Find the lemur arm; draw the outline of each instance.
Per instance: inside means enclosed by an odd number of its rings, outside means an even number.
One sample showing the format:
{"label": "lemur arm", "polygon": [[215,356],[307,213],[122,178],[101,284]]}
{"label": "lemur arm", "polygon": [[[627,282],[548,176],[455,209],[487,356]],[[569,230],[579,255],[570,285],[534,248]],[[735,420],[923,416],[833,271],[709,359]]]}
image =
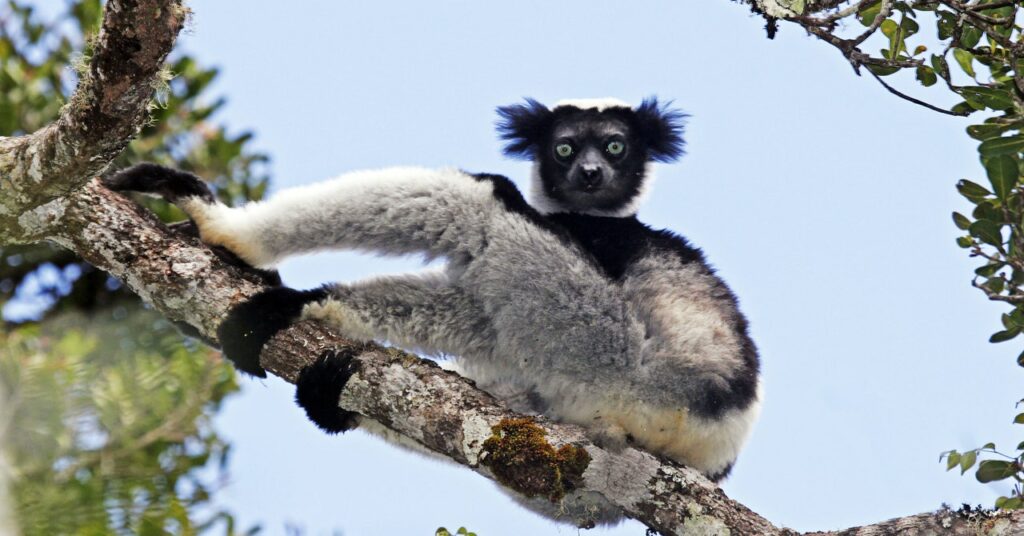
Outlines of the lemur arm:
{"label": "lemur arm", "polygon": [[106,180],[107,185],[113,190],[128,190],[161,195],[182,208],[196,223],[202,238],[207,243],[224,246],[253,266],[268,267],[293,254],[336,248],[360,249],[389,254],[424,253],[429,257],[472,255],[482,244],[486,220],[497,206],[491,183],[454,169],[395,168],[350,173],[332,180],[279,192],[269,199],[234,208],[216,202],[202,181],[191,174],[151,164],[142,164],[123,171]]}

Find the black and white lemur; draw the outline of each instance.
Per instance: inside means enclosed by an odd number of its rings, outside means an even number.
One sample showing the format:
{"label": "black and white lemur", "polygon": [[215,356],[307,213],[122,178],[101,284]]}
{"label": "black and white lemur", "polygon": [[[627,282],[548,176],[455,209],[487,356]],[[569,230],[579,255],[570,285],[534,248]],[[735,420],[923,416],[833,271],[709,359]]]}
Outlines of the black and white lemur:
{"label": "black and white lemur", "polygon": [[[637,208],[651,180],[651,162],[670,162],[682,155],[682,114],[649,98],[636,108],[615,99],[564,100],[550,109],[535,101],[499,108],[499,129],[507,155],[534,161],[530,204],[506,177],[444,169],[398,168],[350,173],[327,182],[282,191],[267,200],[233,208],[215,202],[205,184],[193,175],[146,163],[123,171],[106,181],[112,188],[162,194],[190,214],[205,242],[225,247],[254,267],[268,267],[293,254],[338,247],[397,255],[415,253],[448,261],[442,270],[390,276],[349,284],[330,284],[312,291],[273,288],[234,309],[218,332],[225,355],[246,373],[264,375],[258,361],[261,347],[274,333],[300,318],[322,319],[352,339],[377,339],[422,352],[453,356],[456,370],[516,409],[582,425],[599,438],[633,444],[696,468],[716,481],[728,474],[759,412],[759,360],[733,293],[705,262],[701,252],[670,231],[652,229],[636,219]],[[302,374],[297,398],[317,424],[334,433],[356,426],[359,418],[337,407],[337,394],[347,378],[345,355],[327,355]]]}

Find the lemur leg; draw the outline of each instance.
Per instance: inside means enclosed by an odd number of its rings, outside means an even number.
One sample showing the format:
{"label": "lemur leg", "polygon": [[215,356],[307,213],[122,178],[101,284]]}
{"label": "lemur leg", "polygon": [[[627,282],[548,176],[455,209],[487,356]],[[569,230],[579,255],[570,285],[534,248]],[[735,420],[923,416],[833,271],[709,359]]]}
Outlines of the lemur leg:
{"label": "lemur leg", "polygon": [[[494,344],[494,333],[482,309],[462,290],[451,285],[447,275],[439,272],[377,278],[349,285],[333,285],[325,288],[327,295],[318,301],[307,303],[301,317],[321,320],[339,329],[344,335],[356,339],[385,339],[399,346],[432,354],[484,355],[491,352]],[[346,412],[338,407],[338,397],[353,368],[343,355],[323,358],[303,372],[297,385],[296,400],[319,427],[329,432],[343,431],[352,427],[356,421]]]}
{"label": "lemur leg", "polygon": [[[350,248],[397,254],[420,252],[430,257],[445,256],[454,261],[473,257],[486,243],[487,222],[501,206],[490,183],[453,169],[437,170],[402,168],[352,173],[334,180],[280,192],[269,200],[234,209],[218,203],[203,181],[192,174],[150,164],[140,164],[105,179],[106,186],[116,191],[136,191],[162,196],[185,210],[195,221],[203,241],[227,248],[252,266],[269,266],[290,254],[333,248]],[[294,320],[306,303],[322,299],[321,291],[302,292],[282,288],[264,292],[233,310],[218,331],[225,355],[243,371],[259,376],[265,375],[257,359],[264,343]]]}
{"label": "lemur leg", "polygon": [[[195,175],[153,164],[140,164],[104,179],[104,184],[110,189],[116,191],[133,191],[157,195],[172,203],[185,199],[197,199],[207,204],[218,203],[208,184]],[[279,286],[282,282],[279,274],[274,270],[261,270],[248,263],[228,248],[212,244],[211,249],[221,260],[254,276],[261,282],[270,286]],[[195,221],[190,220],[167,225],[173,232],[195,238],[200,237],[199,229]]]}
{"label": "lemur leg", "polygon": [[491,353],[496,335],[482,307],[462,289],[452,285],[448,275],[443,272],[422,273],[380,277],[350,284],[337,284],[324,287],[327,294],[320,300],[308,303],[303,309],[302,318],[315,318],[334,326],[347,336],[359,340],[372,339],[385,340],[400,347],[432,355],[477,355]]}
{"label": "lemur leg", "polygon": [[349,173],[336,179],[279,192],[267,200],[232,208],[216,202],[201,179],[191,174],[151,164],[142,164],[117,173],[105,181],[109,188],[120,191],[131,190],[163,196],[185,210],[196,223],[205,242],[226,247],[253,266],[268,267],[293,254],[336,248],[368,250],[391,254],[424,253],[429,257],[461,258],[470,256],[483,245],[485,224],[500,204],[494,197],[491,184],[454,169],[397,168]]}
{"label": "lemur leg", "polygon": [[399,346],[434,354],[488,354],[495,343],[493,331],[482,308],[465,292],[450,285],[447,276],[441,272],[379,278],[350,285],[330,285],[317,289],[301,291],[285,287],[269,288],[232,309],[218,328],[218,336],[224,354],[239,370],[258,377],[266,377],[258,359],[262,348],[276,333],[303,318],[313,318],[325,321],[341,331],[343,335],[357,340],[386,339]]}

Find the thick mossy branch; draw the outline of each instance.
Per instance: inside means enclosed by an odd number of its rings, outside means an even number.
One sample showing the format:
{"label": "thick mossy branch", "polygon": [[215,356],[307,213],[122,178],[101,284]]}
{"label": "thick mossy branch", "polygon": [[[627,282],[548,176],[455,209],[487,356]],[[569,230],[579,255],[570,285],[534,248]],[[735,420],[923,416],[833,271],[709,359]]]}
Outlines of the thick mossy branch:
{"label": "thick mossy branch", "polygon": [[33,134],[0,140],[0,242],[40,240],[60,218],[22,220],[19,216],[83,186],[89,179],[98,174],[126,147],[148,120],[150,102],[164,63],[189,12],[179,0],[107,0],[101,32],[95,40],[94,51],[74,93],[58,120]]}
{"label": "thick mossy branch", "polygon": [[585,449],[572,445],[564,445],[556,450],[545,438],[546,432],[530,418],[505,418],[492,428],[493,435],[484,442],[481,457],[481,464],[490,468],[499,482],[529,497],[544,496],[554,502],[562,499],[567,492],[578,488],[583,479],[583,474],[592,459]]}

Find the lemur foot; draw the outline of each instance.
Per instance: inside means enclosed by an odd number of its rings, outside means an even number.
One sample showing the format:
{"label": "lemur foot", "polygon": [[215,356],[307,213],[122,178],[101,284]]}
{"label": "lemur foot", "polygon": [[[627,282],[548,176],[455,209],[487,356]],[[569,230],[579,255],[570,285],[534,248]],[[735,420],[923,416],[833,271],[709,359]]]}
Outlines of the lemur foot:
{"label": "lemur foot", "polygon": [[173,203],[179,199],[189,197],[199,197],[210,204],[216,201],[208,185],[196,175],[151,163],[144,163],[135,165],[103,179],[103,183],[108,189],[119,192],[130,191],[160,196],[169,202]]}
{"label": "lemur foot", "polygon": [[260,293],[232,309],[218,329],[218,336],[224,356],[231,361],[241,371],[257,377],[266,377],[266,373],[259,363],[261,349],[277,332],[288,327],[300,317],[303,308],[306,304],[324,299],[328,294],[325,289],[320,289],[301,291],[285,287],[274,287]]}
{"label": "lemur foot", "polygon": [[[216,203],[214,195],[207,183],[193,174],[149,163],[143,163],[131,167],[103,179],[104,186],[113,191],[124,192],[136,192],[160,196],[168,202],[174,203],[183,198],[198,197],[207,203]],[[217,245],[209,245],[210,249],[224,262],[256,277],[258,281],[270,286],[281,286],[281,278],[276,270],[266,270],[253,267],[227,248]],[[190,220],[183,222],[178,222],[167,225],[173,232],[198,239],[201,235],[195,222]]]}
{"label": "lemur foot", "polygon": [[324,351],[314,363],[305,367],[300,373],[297,381],[296,398],[297,404],[304,409],[309,419],[326,433],[333,434],[343,432],[356,428],[358,424],[358,414],[341,409],[338,404],[341,393],[350,376],[359,369],[353,358],[355,352],[350,349]]}

